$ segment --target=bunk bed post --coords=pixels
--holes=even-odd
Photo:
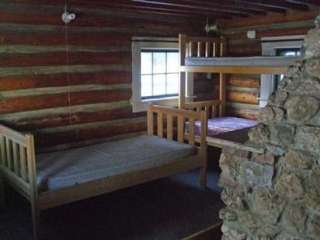
[[[226,85],[225,74],[221,73],[219,75],[219,84],[220,86],[219,99],[221,102],[219,113],[219,116],[222,117],[225,115],[226,101]],[[220,40],[220,57],[222,57],[225,55],[226,49],[226,39],[223,37],[221,37]]]
[[[205,111],[201,111],[201,121],[200,140],[200,150],[201,158],[204,162],[203,164],[203,168],[201,169],[200,178],[200,185],[203,187],[207,187],[207,176],[208,168],[207,149],[207,143],[206,138],[207,134],[208,122],[208,116],[206,112]]]
[[[27,147],[27,158],[28,176],[30,187],[30,199],[32,215],[34,240],[37,240],[39,236],[39,226],[40,210],[38,206],[38,193],[36,173],[36,156],[35,151],[34,136],[30,134],[26,135],[27,144],[26,149]]]
[[[180,70],[180,77],[179,96],[179,108],[181,109],[184,107],[185,103],[185,98],[186,92],[185,94],[186,84],[186,73]],[[186,35],[180,34],[179,35],[179,42],[180,60],[180,67],[185,65],[186,49]]]
[[[4,208],[5,206],[5,188],[3,179],[1,170],[1,166],[5,164],[5,152],[4,137],[0,136],[0,208]]]
[[[149,136],[153,136],[154,134],[154,117],[153,113],[151,109],[151,106],[149,106],[147,113],[147,131]]]
[[[1,175],[1,170],[0,172],[0,208],[4,208],[5,206],[5,188],[3,179]]]
[[[185,92],[186,86],[186,73],[184,72],[180,72],[180,78],[179,95],[179,109],[183,109],[185,105],[185,100],[186,90]]]
[[[220,95],[219,99],[221,102],[219,112],[219,116],[222,117],[225,115],[226,101],[226,89],[225,76],[222,72],[221,74],[220,72],[219,77],[220,90],[219,97]]]

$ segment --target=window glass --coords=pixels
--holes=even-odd
[[[286,49],[277,49],[276,54],[277,56],[294,57],[301,56],[301,49],[299,48],[288,49],[284,48]],[[276,75],[275,78],[275,90],[277,90],[280,82],[284,77],[286,75],[282,74],[280,75]]]
[[[167,72],[170,73],[175,73],[179,72],[179,54],[177,53],[168,53],[167,56]]]
[[[153,55],[153,73],[166,73],[166,53],[164,52],[154,52]]]
[[[153,76],[153,95],[155,96],[159,96],[166,95],[166,74],[157,74]]]
[[[152,82],[152,75],[142,75],[141,78],[141,96],[143,97],[152,96],[153,89]]]
[[[174,94],[178,93],[179,89],[178,90],[179,84],[179,74],[177,73],[173,73],[175,74],[168,74],[167,77],[167,93],[170,94]]]
[[[141,55],[141,73],[144,74],[152,74],[152,53],[144,52],[142,52]]]
[[[179,54],[177,50],[157,50],[143,50],[141,53],[141,96],[143,99],[154,98],[163,98],[173,96],[177,96],[179,91]]]

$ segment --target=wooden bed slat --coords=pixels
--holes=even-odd
[[[0,136],[0,148],[1,154],[0,165],[1,165],[5,166],[6,164],[6,155],[5,142],[5,138],[4,136]]]
[[[154,119],[153,112],[149,111],[148,110],[147,117],[147,123],[148,127],[147,132],[148,130],[148,135],[153,135],[154,133]]]
[[[183,143],[184,141],[184,136],[185,132],[184,131],[184,117],[182,116],[178,116],[178,142]]]
[[[167,139],[169,140],[173,140],[173,116],[171,115],[167,115]]]
[[[161,112],[157,114],[157,133],[158,137],[163,138],[163,112],[162,114]]]
[[[7,136],[5,141],[6,149],[6,157],[7,161],[6,165],[7,163],[6,167],[8,167],[11,171],[12,169],[12,153],[11,149],[12,150],[11,146],[12,142]]]
[[[194,145],[195,145],[195,120],[192,118],[190,118],[189,121],[189,144]]]
[[[205,44],[205,56],[206,58],[210,57],[210,44],[211,43],[207,42]]]
[[[13,171],[16,175],[20,176],[19,164],[18,161],[19,161],[18,158],[19,155],[18,150],[19,152],[18,144],[14,142],[12,142],[13,159]]]
[[[213,43],[212,44],[212,57],[216,57],[216,47],[217,49],[216,44],[215,42]]]
[[[24,146],[19,145],[20,151],[19,150],[20,156],[20,176],[26,181],[28,180],[27,176],[26,159],[26,150]]]

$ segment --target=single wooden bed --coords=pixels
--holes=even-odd
[[[225,74],[275,74],[284,73],[289,65],[300,59],[300,57],[264,57],[260,56],[256,57],[224,57],[226,54],[227,42],[225,38],[196,37],[192,37],[184,35],[179,35],[180,61],[180,83],[179,108],[184,109],[193,110],[197,112],[205,111],[208,117],[207,124],[208,131],[207,132],[209,138],[218,139],[211,142],[211,146],[221,147],[221,144],[214,145],[213,142],[219,142],[219,139],[241,143],[245,142],[248,138],[248,132],[250,128],[256,126],[256,122],[248,119],[235,117],[225,116],[226,100],[226,87]],[[199,102],[187,102],[185,93],[186,77],[187,73],[219,73],[219,99]],[[196,128],[201,127],[198,121]]]
[[[36,154],[33,135],[21,133],[0,125],[0,171],[4,181],[25,197],[31,204],[35,238],[37,237],[40,211],[73,202],[103,194],[193,169],[201,168],[201,183],[206,184],[206,135],[205,112],[197,112],[173,109],[157,106],[150,106],[148,113],[148,134],[121,140],[93,145],[56,152]],[[200,143],[196,145],[195,140],[195,135],[190,134],[185,142],[184,132],[185,121],[191,122],[190,129],[194,129],[194,123],[200,120],[203,124],[200,133]],[[0,196],[4,194],[0,192]]]

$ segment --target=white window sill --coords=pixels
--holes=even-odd
[[[141,102],[153,102],[164,101],[173,100],[177,100],[178,98],[178,96],[173,96],[175,97],[168,97],[158,98],[142,99]]]
[[[139,101],[132,101],[133,111],[134,112],[143,112],[148,110],[149,105],[153,104],[158,105],[168,106],[173,107],[177,107],[178,105],[178,96],[174,96],[176,97],[171,97],[155,99],[147,99]]]

